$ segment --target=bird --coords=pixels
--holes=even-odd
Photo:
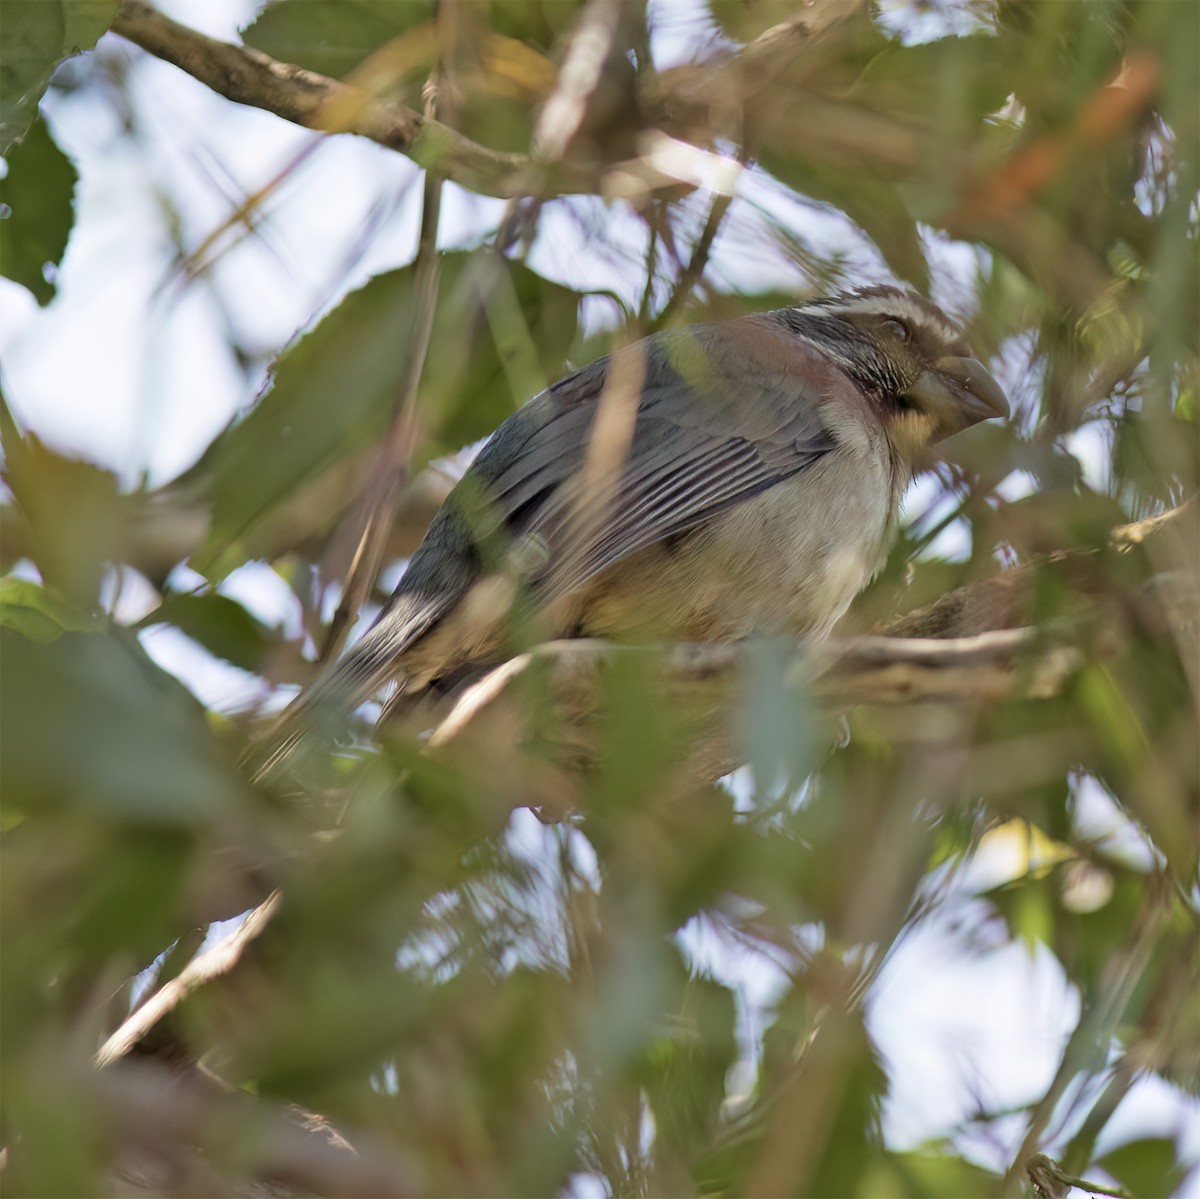
[[[531,399],[497,428],[434,517],[393,593],[369,630],[285,709],[267,740],[272,748],[259,773],[269,774],[312,734],[335,735],[356,708],[391,686],[384,713],[402,711],[511,655],[515,627],[539,640],[593,636],[618,641],[736,641],[758,634],[823,639],[882,565],[896,534],[903,492],[938,442],[981,421],[1010,415],[1006,394],[970,348],[958,326],[936,305],[908,288],[880,284],[735,319],[663,330],[572,372]]]

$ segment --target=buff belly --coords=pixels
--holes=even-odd
[[[894,532],[902,482],[891,478],[891,463],[880,458],[832,455],[797,476],[729,509],[705,528],[632,555],[593,581],[577,607],[577,629],[583,634],[620,640],[733,640],[759,632],[824,637],[881,566]],[[877,485],[864,485],[863,470],[881,472]],[[812,496],[820,496],[820,511],[813,511]]]

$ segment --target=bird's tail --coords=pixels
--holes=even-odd
[[[386,683],[395,679],[403,687],[403,676],[397,662],[397,652],[385,626],[377,625],[339,660],[327,669],[285,708],[267,730],[250,745],[243,759],[256,783],[278,775],[285,766],[295,763],[303,754],[329,748],[344,732],[355,709],[376,695]]]

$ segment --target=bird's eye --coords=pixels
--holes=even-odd
[[[903,320],[893,317],[884,317],[881,323],[884,330],[904,342],[911,342],[912,334],[911,329]]]

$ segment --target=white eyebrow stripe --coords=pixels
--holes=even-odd
[[[953,341],[962,336],[959,329],[919,302],[903,293],[894,292],[889,294],[850,295],[833,301],[798,306],[798,311],[811,315],[847,315],[866,314],[890,316],[918,325],[933,326],[946,340]]]

